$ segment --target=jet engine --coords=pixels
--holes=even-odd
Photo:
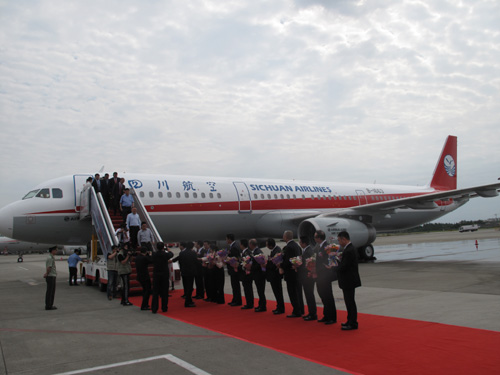
[[[374,250],[371,244],[376,238],[376,229],[370,224],[355,220],[342,218],[330,217],[316,217],[314,218],[306,219],[299,224],[298,231],[298,236],[307,236],[313,244],[314,233],[318,230],[321,230],[325,232],[328,242],[337,242],[337,234],[342,231],[348,231],[352,243],[358,250],[361,258],[366,259],[373,259]]]

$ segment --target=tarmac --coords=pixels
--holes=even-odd
[[[136,307],[123,307],[116,301],[110,301],[95,287],[69,287],[68,282],[68,270],[65,256],[57,263],[58,273],[55,304],[59,310],[44,311],[45,282],[43,277],[46,255],[24,255],[24,262],[17,264],[17,255],[0,256],[0,345],[1,355],[0,374],[73,374],[78,373],[101,374],[169,373],[178,374],[223,374],[246,373],[275,374],[305,373],[324,374],[342,374],[340,371],[159,315],[142,312]],[[450,232],[379,237],[374,244],[377,261],[359,265],[363,286],[355,291],[359,312],[387,316],[405,318],[490,330],[500,332],[500,231],[489,229],[471,233]],[[334,293],[339,309],[345,310],[339,287],[334,282]],[[274,298],[268,285],[266,293],[270,301]],[[225,291],[230,292],[230,281],[226,278]],[[182,288],[177,281],[176,289]]]

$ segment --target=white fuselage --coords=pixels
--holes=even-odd
[[[434,189],[423,187],[390,185],[356,184],[276,180],[135,174],[122,174],[127,186],[135,189],[164,241],[173,242],[188,240],[223,240],[228,232],[240,238],[254,238],[280,237],[284,230],[290,229],[295,231],[302,220],[325,213],[329,213],[362,205],[432,193]],[[89,174],[62,177],[42,183],[33,190],[35,196],[15,202],[0,210],[0,232],[4,235],[26,241],[66,245],[87,243],[92,235],[91,221],[79,219],[80,193]],[[450,201],[435,208],[419,210],[397,209],[390,214],[379,212],[371,215],[371,224],[379,231],[388,231],[411,227],[430,221],[454,210],[464,203]],[[52,194],[53,189],[62,190],[62,194]],[[49,194],[41,194],[41,189],[48,189]]]

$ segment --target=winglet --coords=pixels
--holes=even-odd
[[[457,188],[457,137],[449,135],[446,141],[437,164],[435,168],[432,180],[430,184],[431,187],[437,190],[452,190]]]

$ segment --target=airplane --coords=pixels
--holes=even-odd
[[[348,230],[352,242],[364,259],[373,259],[374,252],[373,245],[377,232],[388,232],[414,227],[436,219],[461,207],[472,197],[496,197],[500,188],[500,182],[457,190],[457,137],[449,135],[446,140],[435,168],[431,183],[425,186],[392,185],[242,178],[183,176],[159,174],[155,175],[128,173],[122,175],[129,187],[135,190],[159,233],[168,242],[176,242],[198,239],[223,241],[228,233],[232,233],[238,238],[280,238],[285,230],[292,230],[296,236],[306,236],[312,238],[316,230],[324,230],[329,241],[335,241],[340,230]],[[10,204],[0,210],[0,232],[10,237],[26,241],[72,245],[88,242],[92,234],[92,226],[90,220],[81,220],[80,213],[83,209],[81,197],[86,179],[93,173],[71,175],[50,180],[42,183],[29,192],[20,200]]]

